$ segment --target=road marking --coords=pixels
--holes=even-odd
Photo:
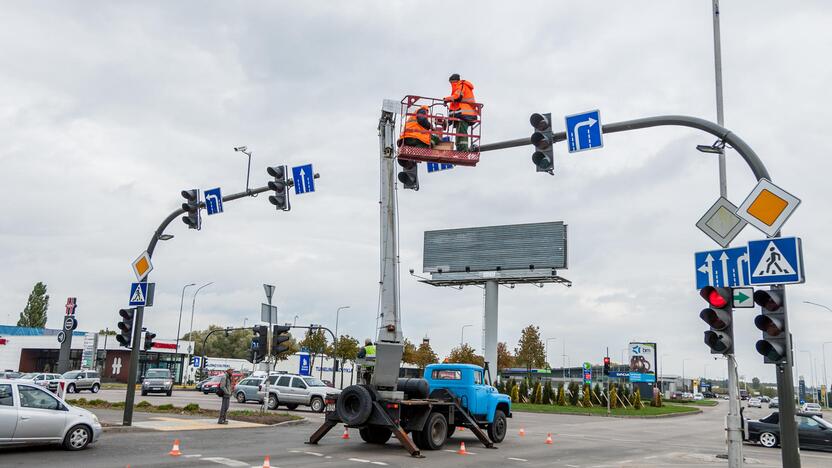
[[[509,457],[506,459],[516,461],[526,462],[529,460],[525,459],[512,457]]]
[[[319,457],[323,457],[324,455],[325,454],[314,452],[304,451],[303,453],[310,455],[316,456]]]
[[[363,463],[369,463],[370,461],[370,460],[355,458],[349,458],[348,461],[358,462]]]
[[[207,458],[203,459],[209,461],[219,464],[222,464],[228,466],[242,466],[249,467],[248,463],[246,463],[236,460],[226,458],[222,457],[211,457]]]
[[[385,466],[389,465],[388,464],[384,462],[376,461],[372,461],[371,464]]]
[[[191,454],[187,455],[184,455],[186,459],[187,458],[191,458],[200,457],[203,455],[199,454]]]

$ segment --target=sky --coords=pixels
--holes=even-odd
[[[374,336],[379,274],[379,178],[377,125],[382,101],[410,94],[440,97],[449,94],[448,76],[453,72],[474,83],[477,100],[483,103],[483,143],[530,136],[529,114],[551,111],[556,132],[563,129],[563,116],[599,108],[604,123],[677,113],[716,121],[711,2],[680,2],[401,2],[16,2],[6,6],[0,37],[0,183],[3,215],[0,220],[0,323],[15,323],[35,282],[44,281],[51,296],[48,327],[59,328],[66,296],[77,296],[80,330],[114,329],[134,278],[130,264],[144,249],[159,223],[181,204],[181,189],[222,187],[224,195],[245,190],[246,158],[232,148],[245,144],[252,151],[251,186],[265,186],[268,166],[312,163],[319,174],[316,193],[291,197],[292,211],[278,213],[264,195],[228,202],[222,215],[207,217],[198,233],[175,220],[166,231],[176,237],[157,246],[150,279],[157,284],[155,305],[147,310],[145,324],[162,338],[175,338],[183,285],[214,282],[193,299],[194,286],[185,291],[182,330],[193,327],[251,325],[258,319],[264,283],[275,284],[279,320],[333,327],[340,306],[339,333],[360,338]],[[464,340],[476,348],[482,347],[483,290],[430,287],[406,273],[422,269],[422,237],[425,230],[547,221],[568,223],[568,269],[560,271],[574,286],[500,288],[499,339],[514,348],[523,327],[536,324],[549,344],[550,363],[600,362],[607,348],[617,362],[631,340],[657,341],[662,372],[723,378],[726,364],[711,357],[701,339],[706,326],[697,316],[704,303],[695,290],[693,252],[719,247],[694,226],[719,195],[716,158],[694,149],[715,139],[697,130],[665,127],[606,135],[603,149],[569,155],[564,142],[556,145],[555,176],[535,172],[529,146],[483,154],[478,166],[420,175],[421,191],[399,190],[402,324],[405,337],[417,342],[427,335],[440,356]],[[721,14],[725,125],[755,149],[777,184],[803,201],[782,231],[803,238],[807,282],[787,289],[799,374],[822,381],[823,343],[832,341],[832,313],[802,301],[832,305],[830,227],[830,144],[826,138],[829,96],[832,4],[810,0],[785,9],[781,1],[724,1]],[[737,311],[735,330],[740,375],[774,382],[774,372],[753,349],[760,332],[753,326],[754,308]],[[738,153],[728,150],[728,199],[739,206],[756,182]],[[748,225],[732,245],[765,237]]]

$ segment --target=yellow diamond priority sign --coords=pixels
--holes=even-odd
[[[744,219],[770,237],[775,235],[797,207],[802,201],[766,179],[761,179],[737,211],[737,215]]]
[[[142,281],[149,273],[153,268],[150,256],[146,250],[138,258],[132,262],[132,267],[138,281]]]

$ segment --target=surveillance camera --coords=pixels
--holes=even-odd
[[[414,269],[409,269],[409,272],[411,275],[414,274]]]
[[[237,151],[245,151],[247,150],[247,146],[240,146],[238,147],[234,147],[234,150]]]

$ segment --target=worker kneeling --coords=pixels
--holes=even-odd
[[[409,115],[406,120],[402,133],[397,143],[400,147],[404,145],[409,146],[425,148],[430,148],[442,141],[437,135],[432,133],[433,127],[429,119],[429,110],[427,106],[421,106],[417,111],[415,115]]]

